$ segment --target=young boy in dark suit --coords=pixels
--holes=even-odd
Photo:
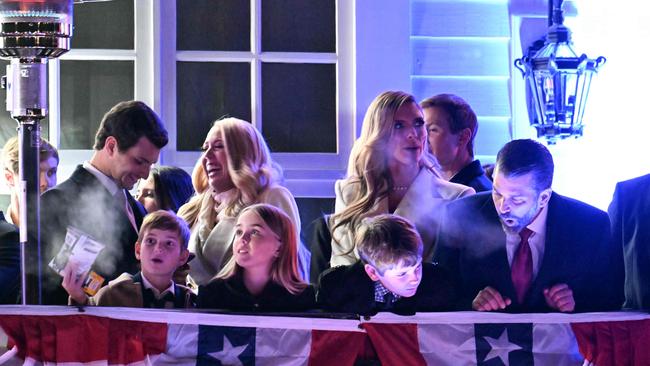
[[[443,271],[437,265],[430,263],[422,263],[423,244],[417,231],[409,221],[398,216],[386,214],[364,220],[356,235],[356,246],[361,260],[351,265],[335,267],[324,272],[319,279],[320,288],[317,297],[319,303],[327,311],[356,313],[363,315],[373,315],[380,311],[388,311],[405,315],[423,311],[439,311],[450,310],[455,300],[451,283]]]
[[[70,295],[70,302],[84,305],[156,308],[185,308],[194,307],[196,297],[188,288],[174,283],[173,278],[174,273],[178,267],[186,263],[189,255],[188,244],[190,233],[188,226],[183,220],[170,211],[159,210],[147,215],[143,221],[138,240],[135,245],[135,255],[141,264],[141,271],[134,275],[124,273],[104,287],[100,289],[96,295],[88,298],[82,289],[84,275],[79,277],[74,274],[74,264],[67,264],[63,281],[63,286]]]

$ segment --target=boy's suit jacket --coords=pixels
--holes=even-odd
[[[319,288],[316,301],[327,311],[352,313],[364,315],[375,315],[380,309],[375,301],[375,284],[366,273],[362,262],[358,261],[352,265],[331,268],[321,274],[319,281]],[[408,315],[418,312],[443,311],[450,310],[455,302],[455,292],[451,286],[451,282],[444,271],[439,267],[431,263],[422,263],[422,279],[415,295],[407,298],[403,297],[398,299],[389,311],[399,314]]]

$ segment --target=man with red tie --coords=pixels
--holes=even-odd
[[[461,296],[459,309],[464,310],[520,312],[568,312],[599,311],[620,309],[623,298],[623,265],[621,248],[612,245],[608,215],[604,212],[579,201],[554,193],[551,188],[554,168],[552,156],[545,146],[533,140],[515,140],[506,144],[497,155],[492,193],[485,192],[450,203],[442,224],[433,260],[449,270],[457,282]]]

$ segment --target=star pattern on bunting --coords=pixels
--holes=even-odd
[[[246,344],[239,346],[233,346],[229,339],[224,335],[223,340],[223,347],[221,351],[214,352],[208,353],[208,357],[209,356],[220,361],[222,365],[244,366],[239,357],[241,355],[248,345]]]
[[[482,337],[490,344],[491,349],[487,355],[484,360],[485,361],[499,357],[505,366],[509,366],[509,361],[508,357],[510,352],[520,350],[522,349],[522,347],[509,341],[507,329],[504,329],[498,339],[486,336]]]

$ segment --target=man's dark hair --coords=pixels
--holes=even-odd
[[[159,202],[160,209],[166,210],[170,210],[176,213],[181,206],[186,203],[195,192],[192,183],[191,176],[181,168],[172,166],[159,166],[151,169],[150,174],[154,181],[154,187],[155,195]]]
[[[113,136],[117,141],[119,151],[123,152],[136,144],[143,135],[154,145],[160,149],[164,147],[168,142],[168,134],[158,115],[144,103],[139,101],[123,101],[116,105],[104,115],[96,135],[94,149],[101,150],[105,145],[106,140],[109,136]]]
[[[495,170],[506,176],[519,176],[531,173],[533,174],[535,188],[538,192],[551,187],[553,178],[554,168],[553,158],[549,150],[542,144],[536,141],[529,139],[521,139],[511,141],[505,144],[497,154]]]
[[[471,136],[467,146],[468,153],[472,158],[474,155],[474,140],[476,136],[478,128],[477,116],[470,106],[465,100],[458,96],[453,94],[439,94],[421,101],[420,106],[424,109],[436,107],[443,110],[450,116],[449,125],[450,130],[453,134],[457,134],[467,127],[471,132]]]

